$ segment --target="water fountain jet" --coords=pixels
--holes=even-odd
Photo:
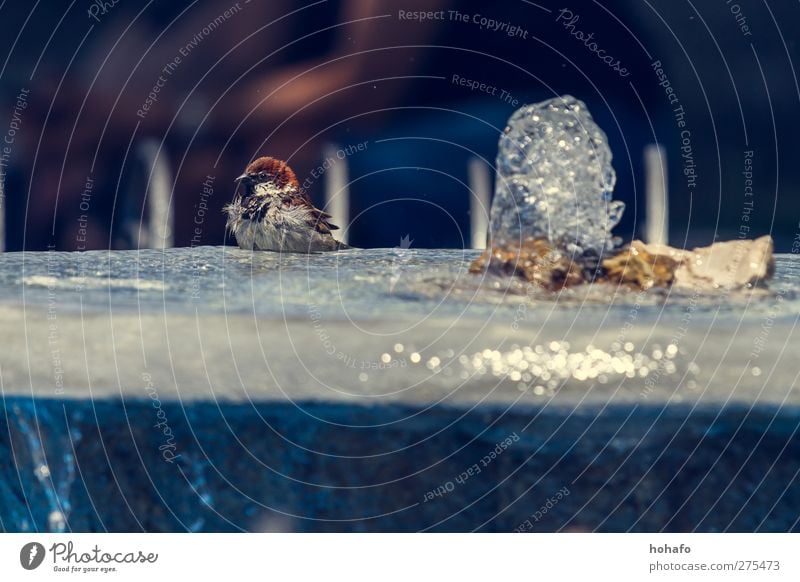
[[[471,272],[519,276],[545,289],[555,290],[587,283],[609,282],[639,289],[681,287],[703,290],[751,288],[770,278],[774,271],[772,237],[716,243],[709,247],[686,250],[634,241],[625,246],[611,231],[620,221],[626,205],[611,198],[617,177],[611,164],[612,155],[606,134],[594,121],[584,102],[567,95],[520,108],[511,117],[498,145],[496,186],[491,211],[490,247],[471,265]]]

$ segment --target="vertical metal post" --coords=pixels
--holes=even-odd
[[[149,213],[147,229],[147,234],[144,238],[148,247],[157,249],[172,248],[174,244],[173,214],[170,202],[171,186],[171,173],[164,149],[161,143],[153,139],[149,139],[144,141],[140,147],[140,154],[149,173],[146,192]]]
[[[5,191],[5,172],[0,169],[0,253],[5,252],[6,246],[6,213],[5,204],[6,200]]]
[[[491,188],[491,178],[489,168],[481,159],[472,156],[468,163],[468,180],[470,191],[470,213],[471,249],[486,249],[488,231]]]
[[[645,230],[644,239],[648,244],[668,244],[669,228],[669,211],[667,180],[667,159],[665,149],[657,144],[650,144],[645,147],[644,154],[646,205]]]
[[[331,160],[330,166],[325,174],[325,211],[331,215],[333,224],[339,225],[340,229],[334,232],[336,238],[347,245],[349,237],[349,213],[350,209],[349,198],[349,177],[347,156],[340,156],[338,147],[333,144],[327,144],[322,151],[326,160]]]

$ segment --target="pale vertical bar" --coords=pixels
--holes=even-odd
[[[5,205],[6,201],[5,192],[5,172],[0,168],[0,253],[5,252],[6,246],[6,216]]]
[[[334,144],[329,144],[324,147],[323,155],[330,166],[325,174],[325,211],[331,215],[331,221],[341,229],[334,231],[335,238],[347,245],[349,236],[349,177],[347,156],[341,155],[341,150]]]
[[[470,213],[471,249],[486,249],[488,229],[491,187],[491,177],[488,165],[476,157],[471,157],[468,163],[468,180],[470,192]]]
[[[644,154],[645,176],[646,209],[645,224],[645,242],[652,244],[668,244],[669,226],[667,176],[667,159],[665,149],[657,144],[650,144],[645,147]]]
[[[140,153],[145,163],[145,167],[149,173],[147,185],[147,199],[149,214],[148,234],[146,238],[148,247],[157,249],[172,248],[174,244],[174,234],[172,208],[170,203],[171,183],[171,174],[162,143],[148,138],[141,146]]]

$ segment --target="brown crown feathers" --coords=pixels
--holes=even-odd
[[[249,176],[262,176],[273,181],[277,187],[282,189],[289,185],[292,189],[299,190],[300,186],[294,171],[284,161],[269,157],[260,157],[249,164],[244,172]]]

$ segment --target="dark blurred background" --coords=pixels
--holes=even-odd
[[[144,214],[143,191],[152,167],[142,158],[143,144],[156,144],[168,166],[176,246],[227,243],[221,207],[233,196],[233,180],[252,158],[265,154],[287,159],[318,205],[324,204],[325,144],[335,144],[347,161],[350,182],[350,243],[362,247],[393,247],[408,235],[416,248],[469,246],[468,160],[476,155],[493,164],[498,136],[511,113],[521,105],[568,93],[584,100],[609,137],[618,178],[615,196],[629,207],[617,231],[622,237],[641,236],[643,225],[643,149],[648,143],[663,143],[669,163],[670,243],[679,246],[772,233],[778,251],[791,251],[800,219],[797,109],[800,93],[795,66],[800,8],[795,2],[646,0],[553,2],[424,0],[385,2],[351,0],[306,2],[152,0],[147,2],[85,0],[0,3],[0,122],[6,249],[99,249],[125,246],[121,229],[131,213]],[[689,135],[695,186],[690,185],[681,148]],[[677,102],[651,65],[659,60]],[[683,106],[685,127],[679,127],[674,107]],[[433,11],[424,21],[412,13]]]

